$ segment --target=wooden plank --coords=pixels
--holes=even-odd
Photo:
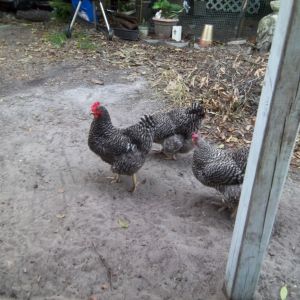
[[[238,18],[235,28],[235,38],[236,38],[240,37],[241,31],[244,24],[246,12],[249,0],[243,0],[241,11]]]
[[[285,0],[280,10],[264,84],[259,105],[256,124],[243,186],[227,264],[225,279],[225,289],[229,299],[253,299],[264,255],[268,245],[283,186],[286,178],[292,153],[299,128],[300,116],[300,45],[299,41],[300,31],[300,0]]]

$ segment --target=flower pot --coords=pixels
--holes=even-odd
[[[146,38],[148,35],[149,31],[149,27],[145,25],[139,25],[138,27],[141,39],[142,38]]]
[[[166,39],[170,37],[172,33],[172,27],[176,25],[177,24],[179,20],[177,19],[166,19],[162,18],[158,19],[157,18],[153,18],[154,25],[154,29],[155,33],[159,38]]]

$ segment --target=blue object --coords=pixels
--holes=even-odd
[[[92,23],[94,22],[93,8],[93,4],[91,0],[83,0],[81,6],[77,15],[86,21]],[[76,8],[79,2],[79,0],[72,0],[72,5],[74,10],[76,10]],[[98,19],[97,16],[96,19]]]

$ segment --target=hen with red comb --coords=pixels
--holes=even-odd
[[[93,114],[94,118],[91,124],[88,139],[88,146],[94,153],[101,157],[102,160],[111,165],[111,169],[115,176],[114,181],[119,182],[119,175],[127,175],[132,177],[133,185],[131,191],[133,192],[136,188],[137,183],[136,178],[136,173],[143,165],[146,159],[147,155],[151,149],[154,136],[154,129],[156,124],[151,116],[147,115],[141,118],[139,122],[127,128],[118,128],[113,125],[108,111],[105,106],[100,105],[100,102],[94,102],[91,106],[91,113]]]

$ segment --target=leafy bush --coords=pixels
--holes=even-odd
[[[170,19],[178,17],[178,16],[183,10],[182,6],[174,3],[171,3],[167,0],[157,0],[152,7],[154,9],[161,10],[162,14],[162,17],[166,18],[170,18]]]
[[[51,2],[50,0],[50,5],[53,9],[54,17],[59,20],[62,21],[67,21],[70,17],[72,12],[72,8],[71,3],[69,3],[63,0],[52,0]]]

